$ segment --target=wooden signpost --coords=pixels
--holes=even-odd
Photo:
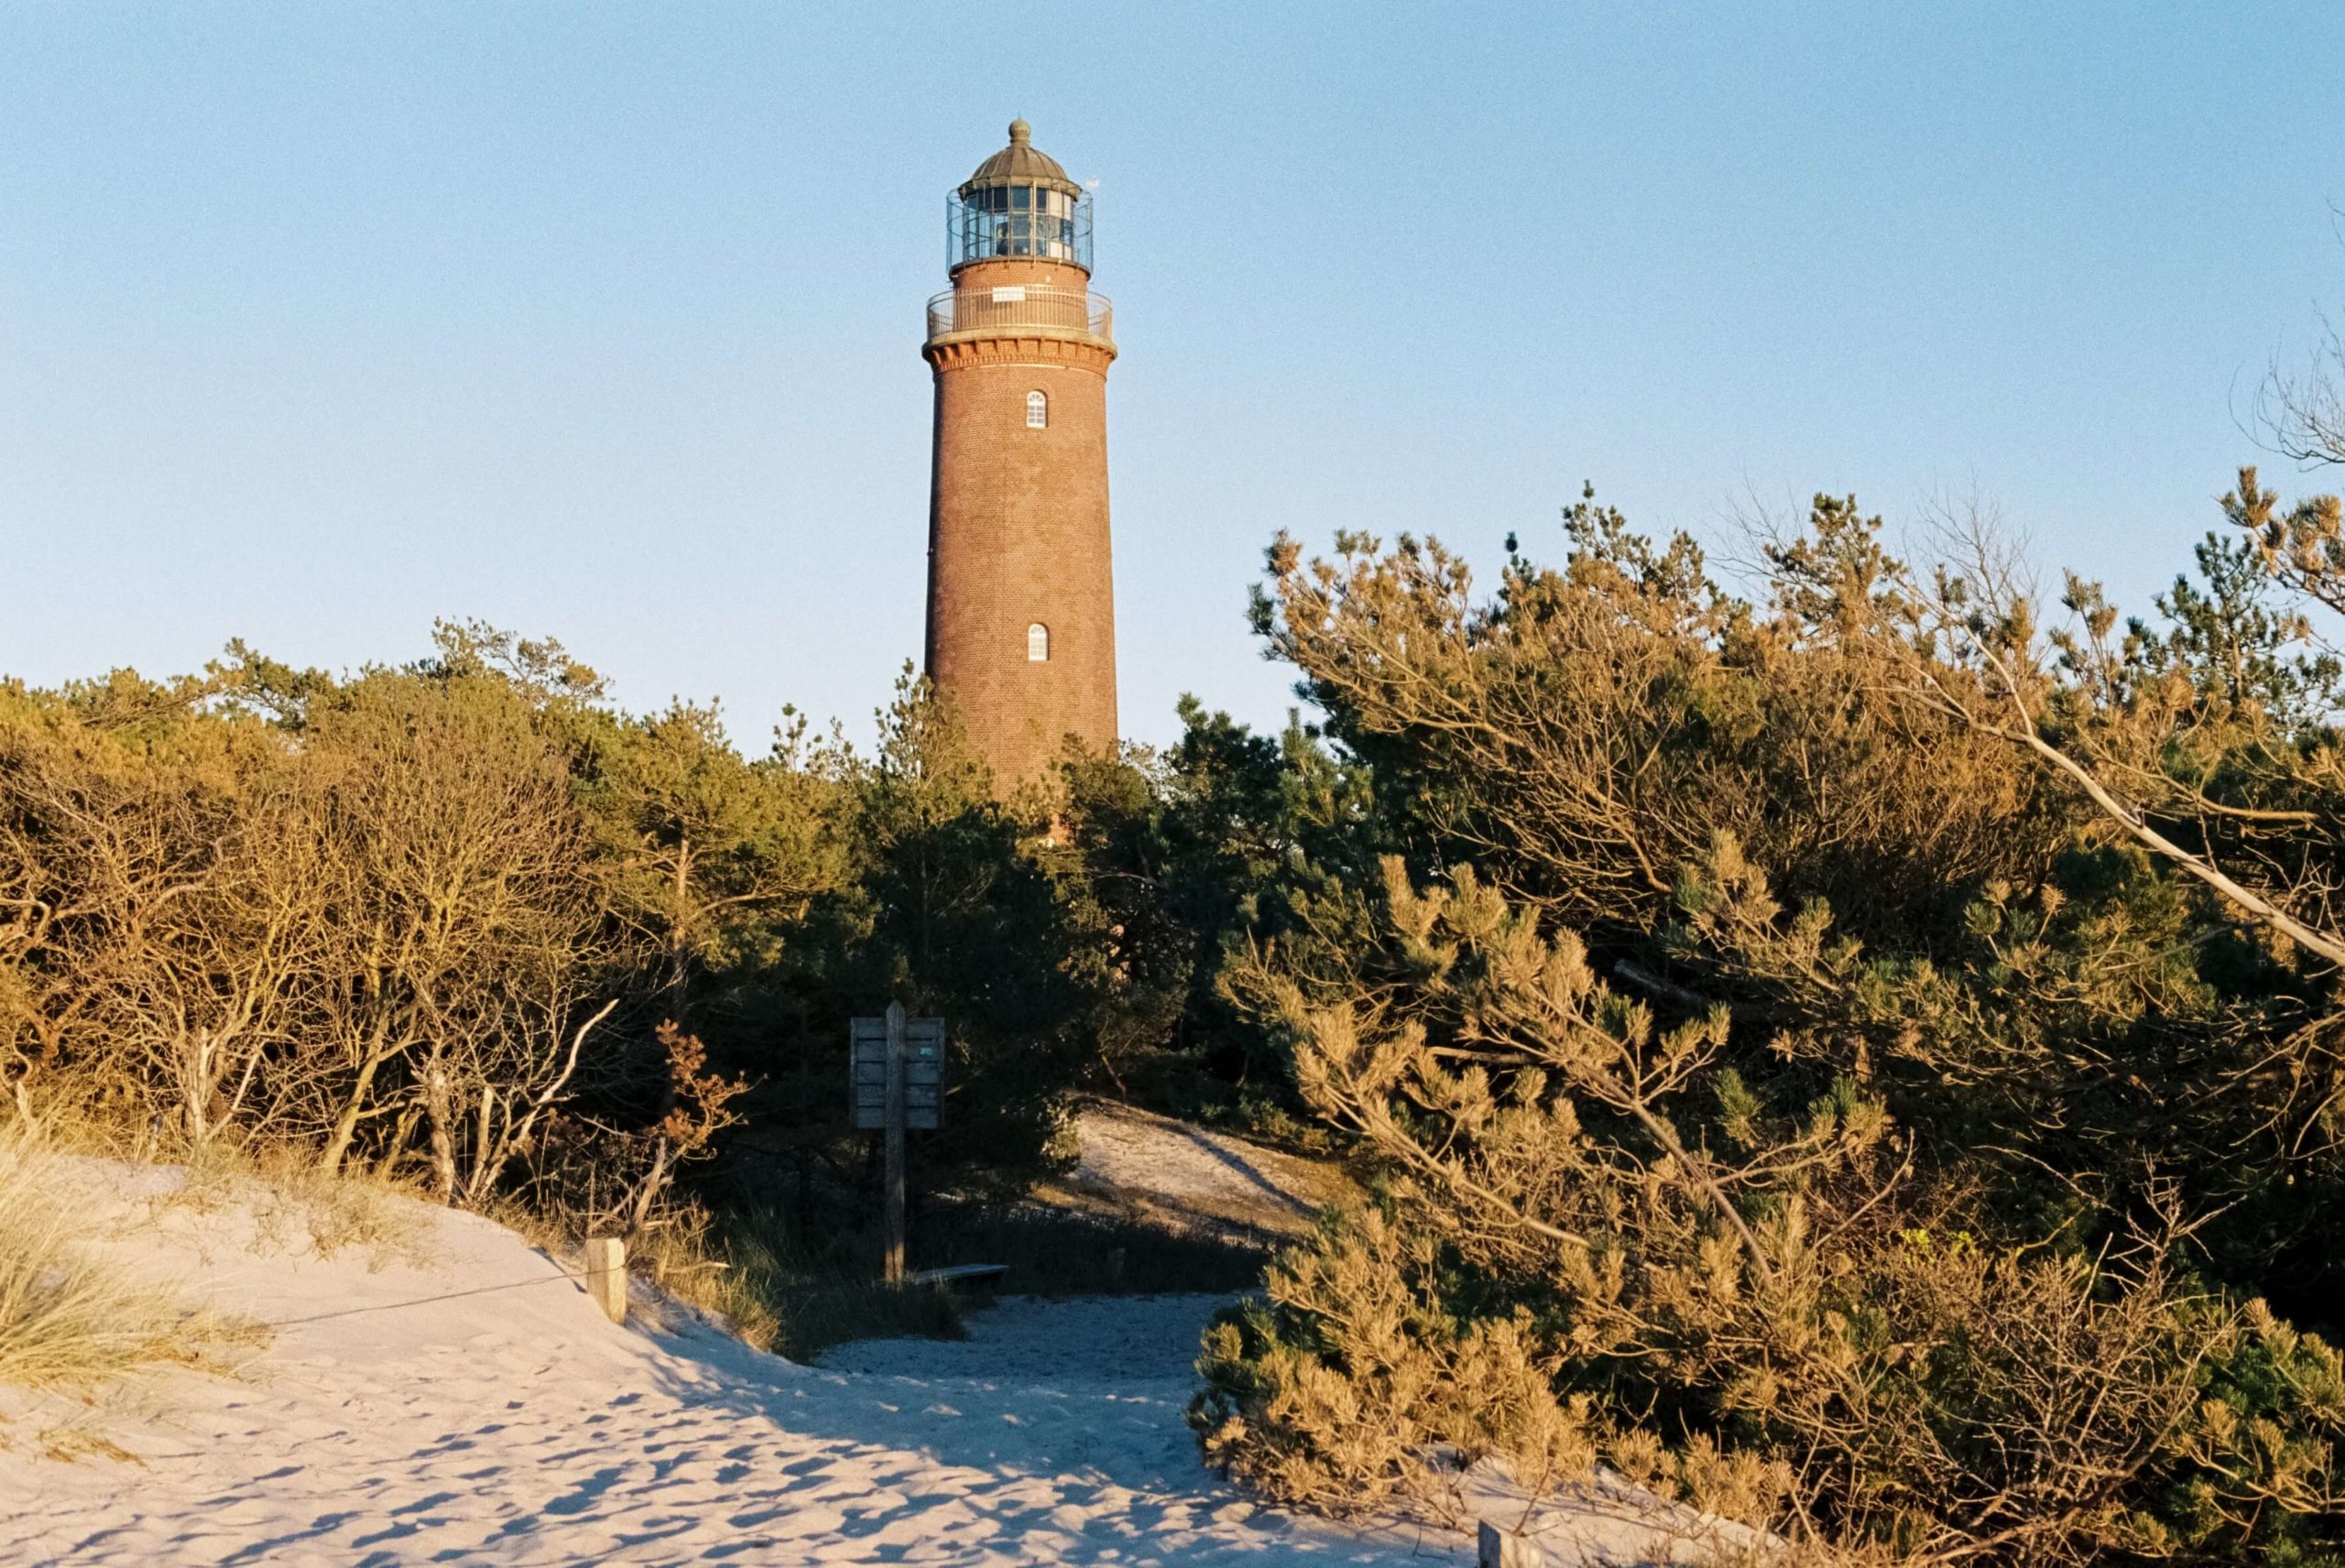
[[[941,1018],[908,1018],[901,1003],[891,1003],[884,1018],[857,1018],[851,1019],[851,1105],[856,1128],[883,1131],[885,1147],[885,1225],[884,1277],[890,1284],[902,1281],[906,1240],[906,1130],[939,1127],[943,1088],[944,1029]]]

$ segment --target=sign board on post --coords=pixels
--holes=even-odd
[[[911,1130],[935,1130],[941,1123],[945,1039],[943,1020],[936,1017],[905,1019],[906,1056],[904,1065],[905,1126]],[[851,1087],[854,1124],[858,1130],[884,1130],[886,1123],[887,1076],[887,1019],[883,1017],[851,1019]]]
[[[941,1018],[909,1019],[900,1003],[891,1003],[883,1018],[850,1019],[851,1104],[856,1127],[880,1129],[884,1136],[883,1202],[884,1205],[883,1278],[893,1285],[904,1278],[906,1250],[907,1130],[937,1128],[941,1115],[944,1035]]]

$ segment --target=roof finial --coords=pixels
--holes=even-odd
[[[1009,124],[1009,133],[1012,146],[1025,146],[1031,143],[1031,126],[1023,118],[1016,118]]]

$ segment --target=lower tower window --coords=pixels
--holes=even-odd
[[[1048,399],[1045,394],[1039,390],[1029,391],[1026,402],[1026,423],[1029,429],[1045,429],[1048,425]]]
[[[1050,657],[1050,635],[1047,626],[1040,623],[1031,624],[1027,630],[1027,657],[1031,662],[1047,662]]]

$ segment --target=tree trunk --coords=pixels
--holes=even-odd
[[[422,1085],[431,1150],[440,1198],[442,1203],[453,1207],[457,1192],[457,1177],[449,1083],[443,1064],[436,1056],[426,1065]]]
[[[371,1051],[363,1062],[319,1161],[319,1169],[327,1175],[337,1174],[354,1138],[356,1127],[364,1116],[375,1079],[391,1053],[387,1049]]]

